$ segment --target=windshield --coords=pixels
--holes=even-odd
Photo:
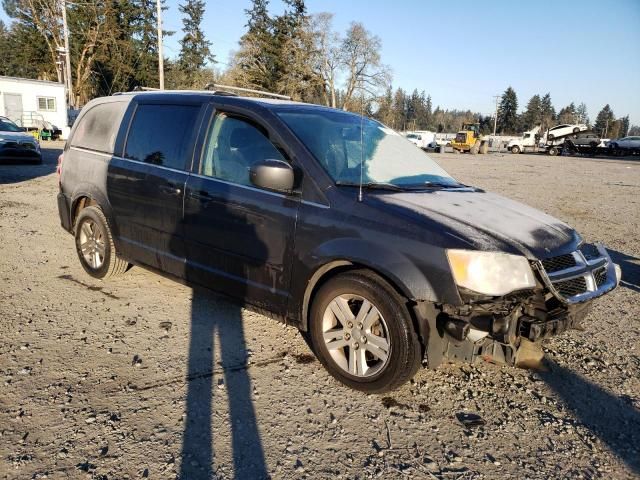
[[[15,124],[9,120],[7,119],[0,119],[0,131],[13,132],[22,132],[22,129],[20,128]]]
[[[316,108],[301,109],[301,107],[276,109],[278,115],[307,147],[337,184],[356,185],[360,183],[361,175],[363,184],[389,184],[401,187],[423,187],[432,184],[452,186],[460,185],[425,153],[399,134],[376,121],[355,114],[333,110]],[[361,170],[362,159],[365,164]]]

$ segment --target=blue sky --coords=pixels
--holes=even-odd
[[[416,88],[431,94],[434,104],[449,108],[469,109],[488,115],[494,108],[492,96],[501,93],[510,85],[516,90],[521,110],[533,94],[550,92],[557,110],[571,102],[586,102],[592,122],[602,106],[609,102],[616,116],[630,115],[632,123],[640,124],[640,0],[610,0],[606,2],[590,0],[541,0],[536,2],[459,0],[455,2],[419,0],[306,0],[310,13],[325,11],[335,13],[335,28],[343,32],[351,21],[359,21],[383,40],[383,62],[392,67],[395,87],[400,86],[411,91]],[[251,5],[250,0],[208,0],[204,28],[222,69],[243,32],[246,20],[243,10]],[[164,16],[165,27],[177,33],[165,42],[166,55],[173,58],[178,54],[181,23],[177,6],[180,0],[167,0],[168,10]],[[280,0],[271,0],[271,11],[278,13],[284,9]]]

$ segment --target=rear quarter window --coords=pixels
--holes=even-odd
[[[186,162],[192,152],[196,122],[201,106],[183,105],[140,104],[137,108],[128,133],[125,151],[125,158],[175,169],[184,170],[186,166]]]
[[[71,146],[79,147],[106,153],[112,154],[116,138],[120,125],[123,116],[128,104],[125,102],[112,102],[95,105],[82,116],[77,126],[71,141]]]

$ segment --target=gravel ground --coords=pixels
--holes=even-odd
[[[296,330],[235,306],[212,294],[183,286],[137,267],[116,281],[103,283],[86,276],[76,257],[72,237],[60,229],[56,205],[55,144],[47,147],[44,166],[0,165],[0,316],[2,323],[0,346],[0,478],[259,478],[269,476],[273,478],[638,478],[640,474],[640,250],[640,161],[518,155],[438,155],[434,157],[458,179],[523,201],[571,223],[589,240],[603,241],[623,268],[623,286],[596,304],[582,331],[573,330],[547,343],[550,372],[536,372],[486,364],[476,366],[447,364],[435,371],[423,370],[404,388],[385,396],[368,396],[342,387],[321,368]],[[464,426],[460,419],[462,413],[478,415],[478,424]]]

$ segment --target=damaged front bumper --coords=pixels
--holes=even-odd
[[[578,327],[590,309],[592,301],[616,288],[621,278],[620,267],[613,263],[602,245],[583,245],[573,253],[532,262],[532,268],[536,272],[538,284],[534,290],[515,292],[500,298],[479,296],[468,292],[460,292],[466,303],[462,306],[438,305],[420,303],[415,306],[415,314],[425,324],[426,359],[428,367],[435,368],[445,360],[473,363],[484,361],[519,366],[529,366],[542,356],[541,344],[544,339]]]

